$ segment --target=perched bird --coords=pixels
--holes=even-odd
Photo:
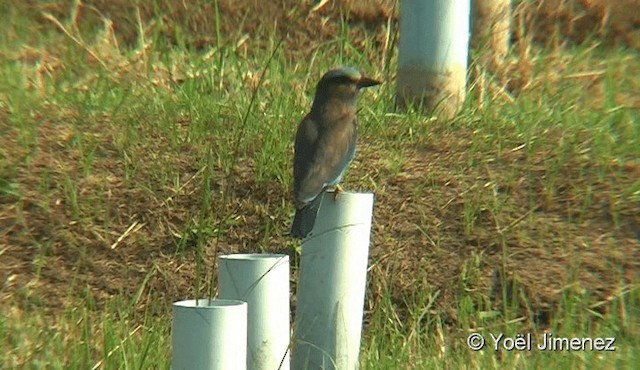
[[[293,165],[293,193],[296,210],[290,235],[296,238],[305,238],[313,228],[320,203],[322,193],[329,188],[335,188],[336,194],[340,191],[339,183],[355,154],[357,134],[356,121],[356,100],[360,89],[381,84],[376,80],[365,77],[355,68],[347,67],[328,71],[318,82],[311,110],[300,123],[297,129]]]

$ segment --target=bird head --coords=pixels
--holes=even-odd
[[[332,99],[336,99],[348,104],[354,104],[360,89],[381,84],[381,82],[364,76],[356,69],[352,67],[344,67],[331,70],[324,74],[317,85],[314,101],[314,108],[320,108],[326,102]]]

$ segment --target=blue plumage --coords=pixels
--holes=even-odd
[[[311,111],[303,118],[298,127],[295,142],[295,150],[293,167],[294,177],[293,189],[296,211],[290,235],[297,238],[305,238],[313,228],[321,197],[318,196],[328,188],[338,187],[350,163],[354,159],[357,139],[356,114],[356,100],[359,89],[380,84],[380,82],[363,76],[355,68],[347,67],[328,71],[318,83]]]

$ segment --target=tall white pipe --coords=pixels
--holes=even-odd
[[[397,97],[400,106],[412,105],[448,117],[454,116],[462,105],[466,94],[466,77],[468,52],[470,0],[401,0],[400,13],[400,33],[397,80]]]
[[[472,22],[471,45],[479,56],[482,64],[494,72],[497,72],[499,67],[503,62],[508,52],[510,36],[511,22],[511,0],[472,0]]]
[[[248,321],[247,366],[249,370],[289,370],[290,362],[288,349],[290,340],[290,291],[289,256],[279,254],[232,254],[219,256],[218,282],[219,297],[225,299],[238,299],[248,303]]]
[[[358,365],[362,326],[367,267],[374,196],[370,193],[355,193],[341,192],[334,201],[333,193],[324,193],[313,230],[313,236],[303,240],[297,289],[297,295],[292,362],[292,369],[356,369]]]
[[[209,370],[246,369],[247,325],[247,303],[236,300],[218,300],[201,299],[180,301],[173,304],[172,351],[172,370]]]

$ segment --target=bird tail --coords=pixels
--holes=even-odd
[[[296,210],[296,211],[291,229],[290,236],[292,237],[301,239],[306,238],[313,228],[315,222],[322,198],[322,193],[321,193],[307,205],[302,208]]]

